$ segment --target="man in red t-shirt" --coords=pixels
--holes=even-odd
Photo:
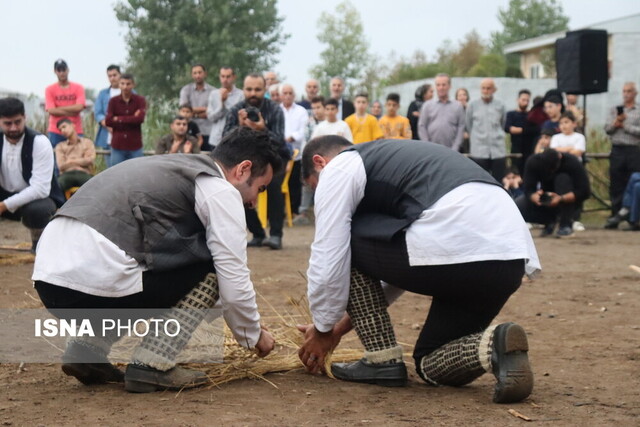
[[[49,120],[48,135],[53,147],[66,139],[60,132],[57,127],[57,122],[65,118],[72,121],[78,134],[82,136],[83,132],[80,112],[85,108],[85,93],[83,85],[68,81],[69,68],[65,60],[59,59],[54,64],[54,71],[59,81],[47,87],[45,91],[45,109],[49,116]]]

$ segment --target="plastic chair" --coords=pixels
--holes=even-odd
[[[288,227],[293,227],[293,217],[290,197],[289,188],[289,181],[292,171],[295,158],[300,150],[295,149],[291,159],[287,163],[285,174],[282,184],[281,189],[284,196],[285,204],[285,213]],[[257,207],[257,214],[263,228],[266,228],[268,223],[267,212],[267,191],[258,194]]]

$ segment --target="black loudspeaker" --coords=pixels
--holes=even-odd
[[[591,94],[604,92],[608,91],[608,36],[606,30],[581,30],[577,31],[567,32],[566,37],[556,41],[556,65],[558,89],[563,92],[573,94]]]

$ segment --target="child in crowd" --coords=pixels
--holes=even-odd
[[[512,166],[507,170],[507,174],[503,177],[502,182],[504,188],[510,195],[514,200],[520,195],[524,194],[522,187],[522,179],[520,173],[516,167]]]
[[[572,112],[567,111],[561,115],[559,122],[561,133],[553,135],[549,146],[559,152],[564,152],[572,154],[580,159],[586,150],[586,143],[584,135],[576,132],[577,120]]]
[[[378,120],[385,139],[411,139],[412,137],[411,129],[409,120],[405,117],[398,115],[397,112],[400,106],[400,96],[395,93],[391,93],[387,96],[386,105],[385,103],[386,114]]]
[[[350,127],[353,137],[353,143],[356,144],[367,142],[379,139],[383,137],[383,134],[378,123],[378,120],[372,115],[367,113],[368,105],[368,96],[365,94],[358,94],[355,98],[355,113],[347,117],[345,121]]]
[[[550,129],[554,131],[554,134],[560,133],[559,122],[561,116],[563,112],[563,105],[562,100],[559,96],[551,95],[545,100],[544,105],[544,112],[547,114],[548,118],[542,125],[542,129]]]
[[[335,135],[342,136],[350,142],[353,142],[353,137],[349,126],[343,121],[338,119],[338,100],[332,98],[325,101],[324,105],[325,113],[325,120],[319,123],[313,131],[312,138],[319,136],[330,135]]]
[[[534,154],[538,154],[549,148],[551,143],[551,139],[555,132],[553,129],[547,128],[549,129],[542,129],[541,134],[534,150]]]
[[[203,141],[203,137],[200,130],[198,125],[192,120],[193,114],[193,110],[190,104],[182,104],[179,109],[179,115],[187,119],[188,123],[188,129],[187,134],[197,139],[198,147],[202,147]]]

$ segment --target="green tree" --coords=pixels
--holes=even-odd
[[[355,82],[365,77],[364,72],[369,64],[369,45],[364,36],[363,25],[359,13],[348,0],[339,4],[336,8],[336,16],[323,11],[318,20],[318,40],[327,46],[320,54],[321,62],[310,69],[311,75],[320,81],[324,93],[328,95],[329,82],[332,76],[340,76],[345,79],[347,87],[353,86]]]
[[[176,97],[181,86],[190,81],[189,71],[192,64],[201,63],[211,70],[223,65],[233,66],[240,76],[250,72],[269,69],[275,62],[275,56],[288,36],[282,32],[282,18],[277,15],[276,0],[128,0],[118,2],[114,7],[118,21],[127,26],[128,63],[127,71],[136,75],[137,89],[140,93],[154,97]]]
[[[475,65],[468,71],[467,75],[473,77],[501,77],[505,75],[506,69],[506,61],[504,56],[496,53],[490,53],[480,57]]]
[[[504,45],[543,35],[567,30],[569,18],[563,13],[563,7],[555,0],[510,0],[507,9],[500,8],[498,12],[498,19],[503,27],[503,31],[491,33],[491,40],[492,52],[503,54]],[[521,76],[518,55],[507,55],[507,76]]]
[[[467,75],[472,68],[476,65],[486,49],[485,45],[477,31],[474,29],[465,35],[463,41],[460,42],[457,51],[453,52],[451,59],[451,63],[453,67],[453,72],[450,74],[460,76]]]

